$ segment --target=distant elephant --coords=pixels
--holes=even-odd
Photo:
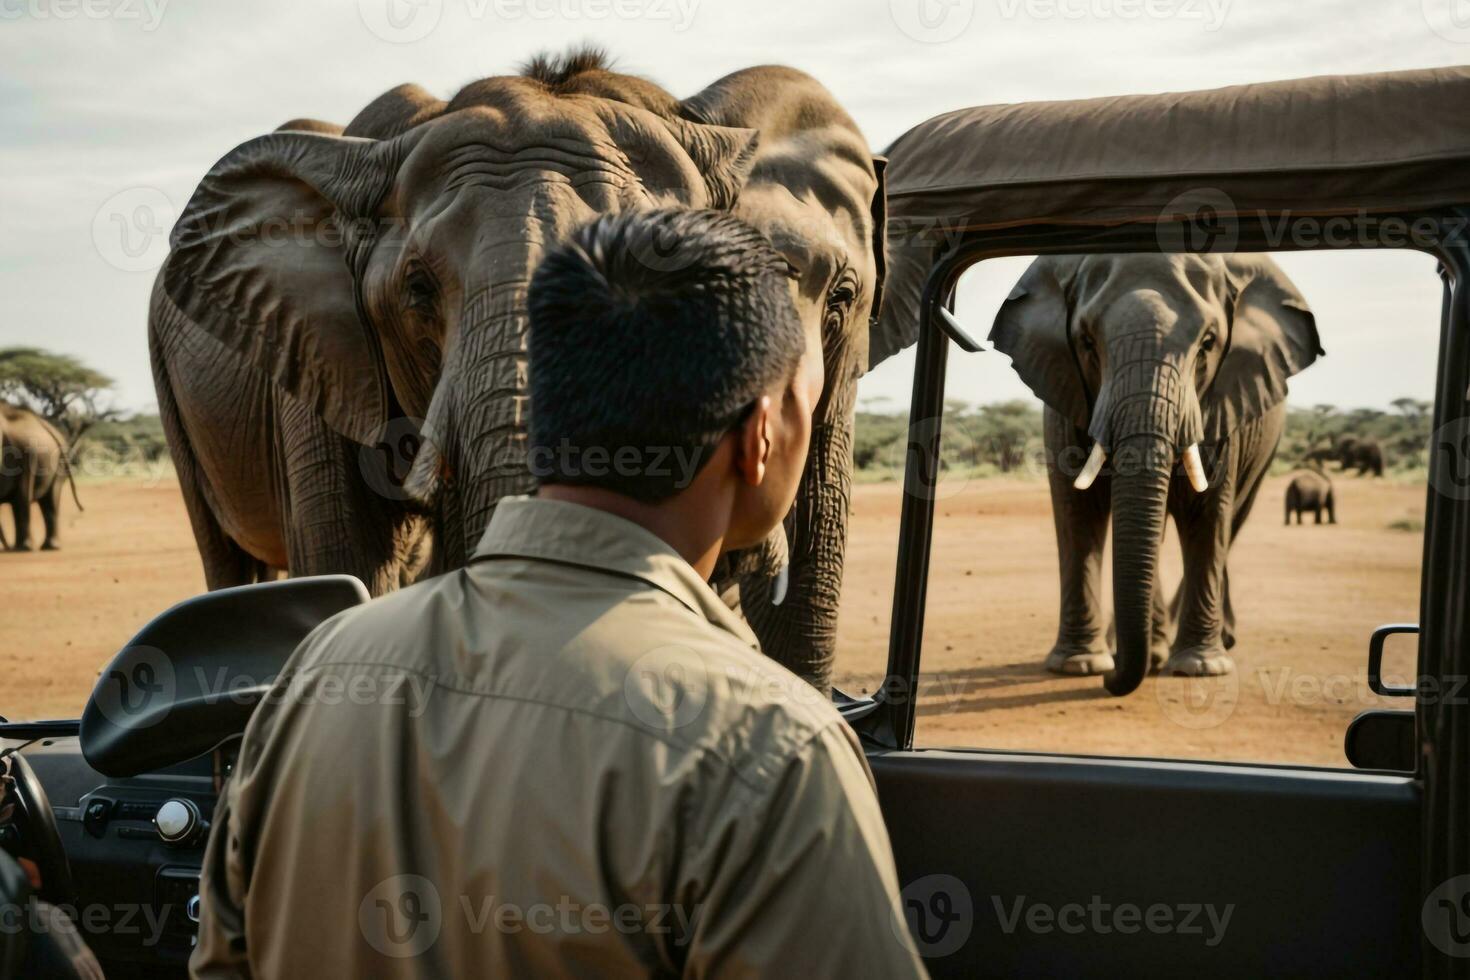
[[[1334,457],[1340,464],[1339,473],[1355,467],[1360,476],[1369,473],[1381,477],[1384,471],[1384,455],[1380,444],[1372,438],[1365,439],[1352,436],[1343,436],[1334,449]]]
[[[15,528],[15,544],[4,543],[17,551],[29,551],[31,511],[32,504],[39,506],[45,530],[42,550],[57,550],[60,546],[59,514],[64,483],[70,483],[72,496],[78,510],[82,509],[76,490],[65,437],[50,423],[30,410],[0,403],[0,504],[10,504]]]
[[[990,339],[1011,358],[1019,376],[1045,404],[1044,434],[1061,578],[1060,626],[1046,668],[1065,674],[1105,673],[1105,687],[1118,696],[1137,689],[1151,665],[1175,674],[1225,674],[1234,667],[1225,649],[1233,641],[1226,565],[1229,549],[1246,519],[1283,432],[1288,377],[1310,365],[1321,352],[1314,317],[1299,292],[1271,258],[1252,255],[1139,254],[1040,257],[1027,269],[997,314]],[[1167,646],[1167,618],[1156,568],[1167,514],[1175,518],[1183,550],[1184,576],[1177,602],[1177,634]],[[1111,515],[1116,653],[1108,650],[1101,604],[1101,561]]]
[[[1314,470],[1306,470],[1294,475],[1285,492],[1285,522],[1288,526],[1294,513],[1298,526],[1302,523],[1303,512],[1313,512],[1315,524],[1322,524],[1322,513],[1326,512],[1329,524],[1336,524],[1334,491],[1331,480],[1324,473]]]
[[[543,251],[600,213],[667,205],[730,210],[762,230],[789,259],[794,299],[812,342],[824,351],[826,386],[816,412],[808,467],[793,512],[764,546],[723,565],[722,590],[750,621],[766,652],[823,690],[829,685],[846,540],[856,379],[867,361],[869,317],[878,296],[882,210],[879,168],[852,119],[814,79],[788,68],[761,67],[733,73],[682,102],[650,82],[610,71],[596,52],[533,60],[522,75],[471,81],[446,104],[413,85],[396,87],[367,106],[344,130],[309,120],[249,141],[227,154],[205,176],[173,230],[169,255],[155,286],[149,329],[159,398],[211,588],[235,583],[274,566],[296,574],[353,571],[377,593],[395,586],[418,514],[432,534],[431,573],[466,564],[499,498],[533,487],[525,456],[527,282]],[[407,476],[392,501],[374,500],[363,473],[383,448]],[[678,255],[650,254],[649,263],[675,263]]]

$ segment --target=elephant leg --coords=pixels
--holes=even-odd
[[[1060,579],[1059,625],[1056,640],[1045,661],[1046,669],[1055,673],[1079,675],[1106,673],[1115,665],[1105,638],[1105,623],[1102,601],[1102,562],[1110,513],[1110,477],[1100,475],[1089,490],[1077,491],[1071,484],[1088,453],[1086,437],[1068,421],[1049,409],[1045,410],[1045,437],[1049,460],[1048,471],[1057,542]]]
[[[63,480],[58,476],[53,481],[52,486],[37,500],[41,513],[45,535],[40,549],[46,551],[59,550],[60,545],[59,510]]]
[[[30,539],[31,501],[22,494],[12,500],[12,510],[15,534],[13,550],[20,552],[26,552],[31,550]]]
[[[1231,489],[1228,484],[1211,490],[1183,505],[1175,514],[1184,560],[1178,629],[1163,673],[1196,676],[1225,674],[1233,671],[1233,662],[1226,652],[1225,636],[1226,582],[1226,560],[1231,539]]]
[[[150,352],[160,415],[180,489],[200,556],[207,590],[215,590],[254,583],[260,563],[242,548],[226,533],[213,511],[205,485],[204,473],[184,424],[159,345],[150,328]]]

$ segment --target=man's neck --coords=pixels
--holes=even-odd
[[[609,513],[641,526],[667,543],[705,580],[710,579],[722,549],[726,528],[715,516],[719,511],[707,500],[697,501],[688,490],[658,503],[646,503],[604,488],[553,484],[540,487],[536,495],[541,498],[578,504]]]

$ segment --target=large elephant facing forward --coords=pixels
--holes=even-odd
[[[610,71],[596,53],[535,60],[522,75],[472,81],[446,104],[413,86],[397,87],[370,104],[344,130],[304,120],[227,153],[202,181],[173,231],[171,253],[157,281],[150,323],[160,395],[193,517],[208,568],[212,542],[239,574],[282,561],[296,574],[389,567],[390,574],[364,576],[376,592],[392,587],[415,508],[431,526],[433,572],[465,564],[499,498],[531,488],[524,450],[526,287],[542,252],[599,213],[657,206],[730,209],[766,233],[791,263],[796,303],[812,341],[824,350],[826,387],[817,409],[808,471],[785,531],[732,568],[740,603],[768,653],[823,689],[829,684],[846,530],[855,381],[866,361],[869,317],[878,289],[879,175],[861,132],[821,85],[797,71],[769,66],[736,72],[682,102],[648,81]],[[368,521],[353,522],[372,499],[363,493],[362,451],[385,442],[406,476],[401,497]],[[679,255],[650,254],[648,262],[678,263]]]
[[[0,504],[11,504],[16,539],[13,546],[18,551],[30,551],[30,527],[33,504],[39,508],[44,526],[43,550],[54,550],[60,547],[60,511],[64,483],[71,483],[72,498],[80,510],[65,437],[54,426],[30,410],[0,402]],[[0,529],[0,544],[4,543],[4,531]]]
[[[998,314],[990,337],[1045,405],[1045,440],[1061,573],[1060,626],[1046,666],[1060,673],[1106,673],[1105,685],[1114,695],[1132,692],[1152,666],[1191,676],[1231,671],[1227,555],[1248,514],[1283,432],[1287,378],[1311,364],[1321,352],[1314,319],[1304,299],[1278,266],[1265,255],[1140,255],[1042,256],[1027,269]],[[1177,602],[1177,632],[1170,646],[1157,571],[1166,515],[1174,516],[1183,549],[1184,576]],[[1109,652],[1101,601],[1101,561],[1111,516],[1116,652]]]

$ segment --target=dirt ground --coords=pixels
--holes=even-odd
[[[1419,527],[1424,505],[1423,486],[1339,476],[1339,526],[1282,526],[1280,505],[1286,478],[1271,479],[1233,554],[1231,579],[1238,619],[1237,672],[1221,679],[1152,678],[1127,700],[1106,696],[1099,678],[1058,678],[1039,669],[1055,633],[1057,596],[1055,547],[1046,487],[1039,481],[994,479],[947,485],[935,534],[917,744],[1344,765],[1341,736],[1353,714],[1381,702],[1365,688],[1367,636],[1381,623],[1416,620],[1422,533],[1390,526]],[[202,575],[177,486],[171,482],[84,483],[85,514],[66,507],[62,552],[0,553],[8,616],[0,617],[0,713],[13,718],[77,716],[101,667],[152,615],[203,588]],[[854,693],[881,683],[886,660],[901,489],[892,483],[857,486],[841,624],[837,682]],[[1171,590],[1179,572],[1177,548],[1170,539],[1164,564]],[[1407,643],[1394,663],[1412,670]]]

